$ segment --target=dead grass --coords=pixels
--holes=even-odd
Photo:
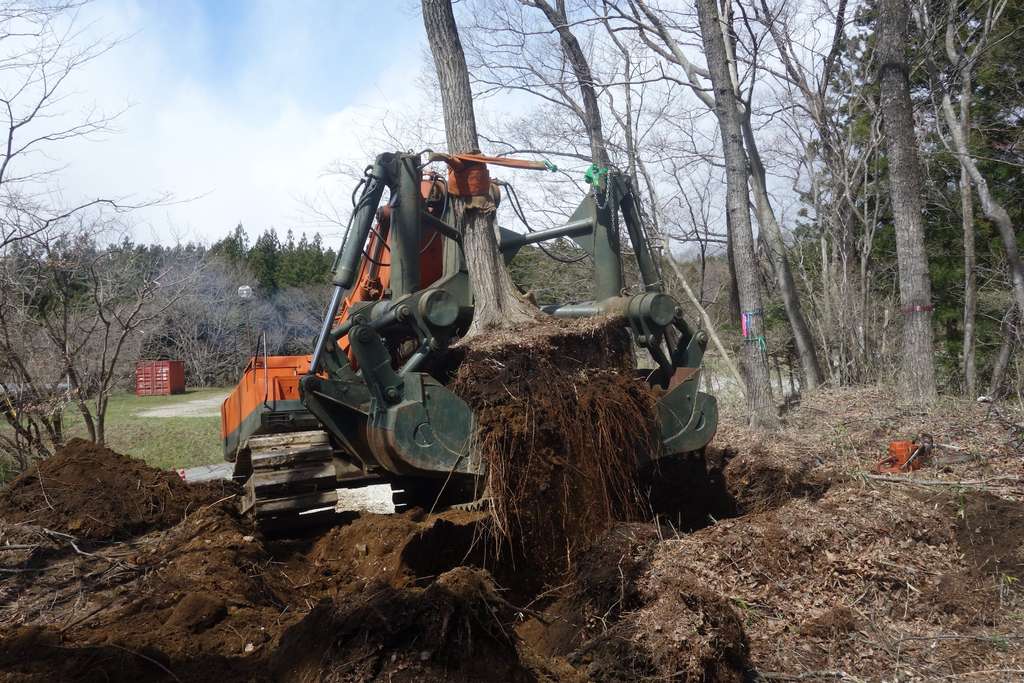
[[[868,477],[869,470],[884,456],[889,442],[898,439],[912,439],[923,433],[931,435],[935,442],[943,446],[936,453],[973,455],[970,461],[943,467],[929,467],[904,475],[874,478],[875,482],[927,487],[945,486],[990,491],[1014,500],[1024,500],[1024,413],[1012,404],[993,405],[946,397],[928,408],[908,404],[888,386],[821,390],[808,395],[784,416],[782,430],[769,436],[746,427],[738,405],[726,403],[715,444],[741,454],[760,453],[759,458],[807,467],[818,474],[840,479]]]
[[[731,482],[740,496],[762,484],[764,473],[780,473],[782,496],[740,516],[658,545],[645,588],[656,594],[680,576],[694,576],[714,593],[727,597],[742,618],[755,668],[767,680],[1016,680],[1024,677],[1024,598],[1019,587],[1024,570],[1024,457],[1020,442],[1021,412],[948,398],[926,410],[902,403],[890,389],[875,388],[818,391],[786,415],[783,430],[771,435],[750,431],[734,412],[726,412],[715,444],[736,454],[728,467],[754,473],[749,480]],[[914,437],[923,432],[949,447],[945,452],[974,455],[969,461],[929,466],[905,475],[878,476],[867,473],[884,454],[889,440]],[[799,485],[808,481],[824,484],[806,496]]]

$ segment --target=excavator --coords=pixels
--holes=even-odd
[[[483,179],[495,197],[501,197],[486,171],[490,164],[543,169],[545,163],[484,156],[392,152],[380,154],[366,169],[352,196],[354,205],[345,239],[333,266],[333,292],[310,355],[268,355],[265,343],[254,353],[221,409],[223,452],[243,490],[241,508],[266,530],[286,530],[331,519],[336,513],[340,493],[376,484],[389,484],[396,511],[413,506],[486,506],[486,465],[473,449],[474,414],[467,404],[445,386],[451,375],[452,344],[465,334],[474,316],[474,297],[458,231],[453,225],[452,196],[465,196],[465,178]],[[521,233],[501,228],[498,247],[507,264],[523,247],[568,238],[593,261],[592,300],[544,305],[541,310],[557,319],[615,315],[626,320],[635,346],[646,350],[652,367],[636,370],[657,392],[657,415],[660,422],[661,448],[649,456],[650,463],[703,450],[718,428],[716,399],[699,390],[701,362],[707,345],[706,333],[690,329],[676,301],[666,291],[642,218],[640,202],[627,175],[603,169],[592,178],[592,186],[563,226]],[[629,240],[640,282],[628,293],[623,275],[622,226]],[[428,169],[439,160],[449,164],[448,176]]]

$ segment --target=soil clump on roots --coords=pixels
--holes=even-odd
[[[615,522],[641,519],[648,507],[639,478],[642,465],[656,455],[660,442],[657,430],[655,399],[646,383],[636,375],[632,345],[623,320],[605,319],[533,326],[514,338],[478,339],[466,350],[450,387],[473,408],[476,419],[475,448],[488,468],[486,495],[490,501],[493,540],[497,553],[508,550],[534,580],[533,590],[546,581],[559,581],[575,558]]]

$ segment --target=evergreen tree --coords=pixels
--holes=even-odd
[[[231,265],[237,265],[246,262],[249,248],[248,243],[248,236],[242,224],[238,223],[232,232],[227,236],[216,242],[210,249],[210,255],[221,258]]]
[[[258,286],[264,294],[271,295],[277,291],[279,285],[278,280],[278,270],[281,260],[281,244],[274,228],[269,228],[257,239],[253,246],[248,252],[247,262]]]

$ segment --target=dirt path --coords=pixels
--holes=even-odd
[[[154,417],[159,418],[182,417],[215,417],[220,415],[220,405],[229,394],[225,393],[186,401],[172,405],[140,411],[134,414],[138,417]]]

